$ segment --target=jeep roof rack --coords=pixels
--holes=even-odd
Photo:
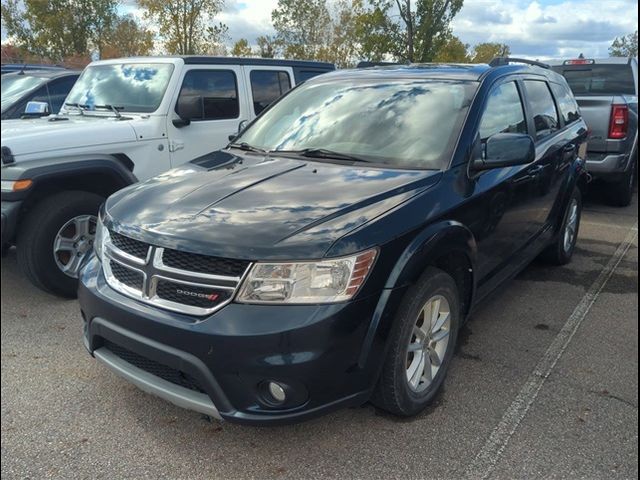
[[[512,63],[522,63],[543,68],[550,69],[550,65],[542,62],[527,59],[511,57],[496,57],[488,64],[492,67],[495,67],[508,65]]]

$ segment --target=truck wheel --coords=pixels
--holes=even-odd
[[[77,294],[78,275],[81,264],[92,250],[99,207],[104,202],[104,198],[96,194],[79,191],[70,191],[56,194],[44,199],[31,210],[22,225],[18,234],[17,249],[18,262],[28,279],[37,287],[48,292],[67,298],[75,298]]]
[[[409,290],[397,314],[396,321],[390,340],[391,344],[385,360],[382,372],[371,402],[381,409],[400,416],[411,416],[419,413],[428,405],[442,384],[452,357],[461,320],[460,301],[456,284],[452,277],[443,271],[435,268],[428,268],[417,283]]]
[[[619,182],[609,185],[609,197],[615,206],[624,207],[630,205],[637,180],[637,158],[635,158],[629,170]]]
[[[567,208],[564,214],[562,226],[556,240],[545,250],[541,253],[541,259],[548,263],[559,266],[564,265],[570,262],[575,249],[579,231],[582,211],[582,197],[579,189],[575,188],[573,193],[567,205]]]

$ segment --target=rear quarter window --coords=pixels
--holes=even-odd
[[[636,95],[636,87],[631,66],[627,64],[621,65],[595,65],[558,66],[552,68],[557,72],[563,75],[566,79],[571,89],[575,95],[610,95],[623,94]]]
[[[536,139],[541,139],[554,133],[559,127],[558,115],[553,97],[547,83],[543,81],[533,80],[525,80],[524,83],[535,126],[536,134]]]
[[[559,84],[551,83],[551,88],[557,102],[560,112],[565,124],[569,124],[581,118],[578,105],[572,94],[566,86]]]

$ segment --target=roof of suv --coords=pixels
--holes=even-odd
[[[6,77],[22,76],[22,75],[41,78],[46,79],[51,79],[68,76],[74,75],[78,75],[82,72],[79,70],[55,69],[51,69],[49,70],[26,70],[23,72],[10,72],[5,74]]]
[[[334,77],[373,78],[387,77],[392,78],[436,78],[454,80],[481,81],[493,72],[501,76],[507,74],[525,73],[542,75],[550,79],[563,79],[559,74],[549,69],[523,64],[513,63],[508,65],[493,67],[487,64],[415,64],[378,66],[346,70],[340,70],[322,75],[317,81]]]

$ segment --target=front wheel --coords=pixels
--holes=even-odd
[[[18,262],[29,280],[40,289],[67,298],[73,298],[77,295],[78,276],[80,267],[85,259],[91,252],[95,235],[98,209],[104,200],[101,196],[89,192],[72,191],[55,194],[41,201],[30,211],[18,234],[17,249]]]
[[[456,284],[452,277],[443,271],[435,268],[428,268],[417,283],[407,294],[398,312],[390,339],[391,343],[372,401],[377,407],[400,416],[412,416],[422,411],[433,398],[442,384],[449,366],[454,351],[461,318],[460,300]]]

